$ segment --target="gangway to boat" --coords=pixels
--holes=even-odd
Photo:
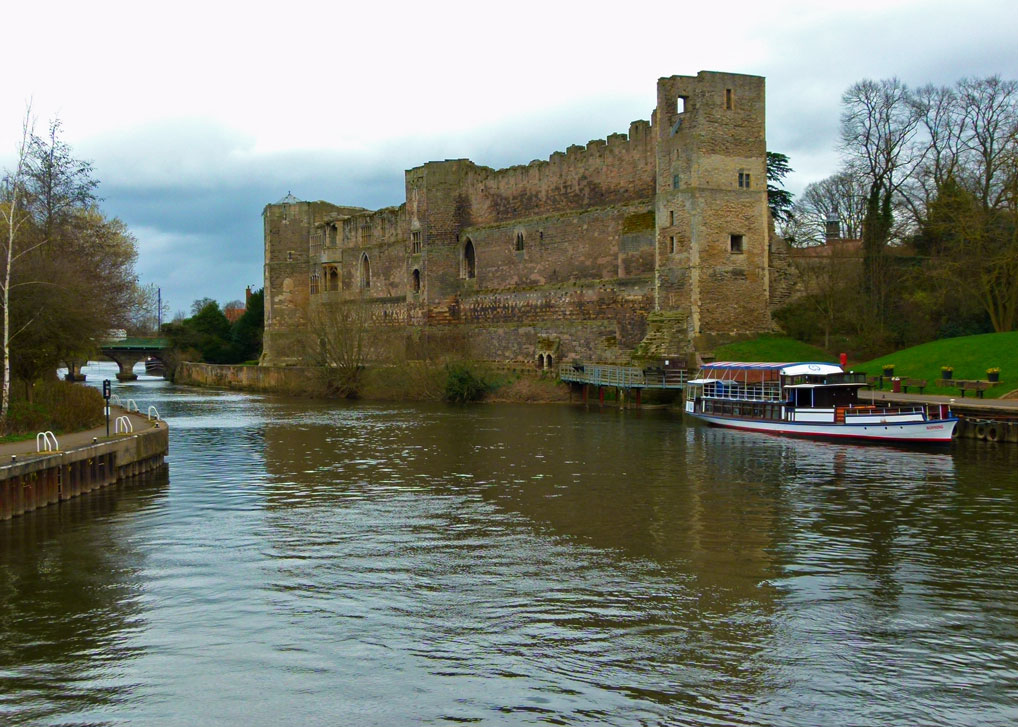
[[[689,376],[689,372],[683,369],[643,368],[632,366],[597,364],[562,364],[559,369],[559,378],[565,382],[623,389],[682,389]]]

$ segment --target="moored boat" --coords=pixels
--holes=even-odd
[[[686,385],[684,409],[687,415],[713,425],[776,434],[816,438],[844,438],[873,441],[908,443],[950,443],[958,420],[946,405],[922,405],[899,407],[882,407],[860,401],[859,390],[867,385],[865,374],[846,372],[838,365],[818,362],[781,363],[752,363],[718,362],[703,365]]]
[[[144,361],[146,374],[156,376],[161,376],[165,374],[166,369],[163,361],[154,357],[149,357]]]

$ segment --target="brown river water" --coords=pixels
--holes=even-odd
[[[498,725],[1012,725],[1018,723],[1018,446],[965,440],[939,451],[809,442],[688,425],[677,412],[571,406],[338,404],[180,387],[147,378],[115,389],[142,407],[154,404],[172,428],[168,472],[0,523],[0,725],[380,725],[476,723]],[[92,385],[116,371],[108,364],[89,370]]]

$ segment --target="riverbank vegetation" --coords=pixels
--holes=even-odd
[[[50,380],[34,384],[30,399],[24,387],[15,387],[12,391],[12,398],[7,423],[6,437],[21,438],[26,435],[33,436],[40,431],[51,430],[58,434],[99,426],[104,420],[104,400],[97,389],[62,381]]]
[[[169,339],[171,347],[167,362],[168,368],[171,372],[179,361],[191,361],[220,364],[256,363],[261,353],[264,328],[264,295],[262,289],[248,295],[244,311],[232,324],[216,301],[209,298],[196,300],[192,305],[192,315],[163,325],[161,333]]]
[[[137,282],[134,267],[137,255],[135,240],[122,221],[105,216],[99,206],[98,185],[91,163],[78,159],[61,137],[61,123],[54,119],[43,136],[36,135],[30,110],[26,114],[13,169],[5,172],[0,189],[0,308],[5,312],[0,327],[0,356],[3,364],[0,403],[0,435],[9,425],[12,388],[24,392],[29,413],[35,412],[36,382],[54,377],[56,368],[69,359],[85,360],[111,329],[135,330],[147,307],[146,291]],[[33,416],[18,414],[19,421],[34,420]]]
[[[780,228],[785,238],[800,250],[793,256],[806,294],[774,315],[790,336],[834,350],[846,350],[860,359],[942,338],[1018,329],[1018,83],[997,77],[961,79],[952,86],[910,87],[897,79],[860,81],[843,95],[841,145],[843,168],[831,177],[808,185],[793,205],[791,217]]]
[[[999,398],[1018,388],[1018,331],[1012,331],[935,340],[852,366],[853,370],[862,371],[872,376],[880,376],[885,366],[894,366],[893,376],[903,378],[922,379],[927,381],[926,393],[956,396],[960,393],[957,384],[942,386],[936,383],[942,379],[942,370],[945,366],[951,369],[952,380],[987,380],[989,369],[999,369],[999,383],[983,392],[985,398]]]
[[[832,359],[831,354],[819,347],[785,336],[765,334],[749,340],[741,341],[718,347],[714,352],[715,359],[719,361],[764,362],[827,361]]]

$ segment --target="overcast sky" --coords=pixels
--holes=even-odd
[[[628,128],[630,120],[650,118],[658,77],[710,69],[766,76],[768,149],[788,154],[795,171],[788,186],[795,191],[836,171],[839,95],[856,80],[896,76],[911,84],[952,83],[965,75],[1018,77],[1018,6],[1012,1],[725,2],[469,2],[246,2],[98,3],[20,3],[4,11],[4,53],[8,60],[0,102],[0,161],[10,167],[27,99],[31,99],[40,132],[54,115],[63,121],[65,142],[95,166],[106,213],[123,218],[139,241],[139,277],[160,286],[172,311],[186,310],[195,298],[210,296],[224,303],[262,285],[262,208],[291,191],[298,197],[375,208],[403,202],[403,170],[430,160],[465,157],[495,168],[529,161]]]

